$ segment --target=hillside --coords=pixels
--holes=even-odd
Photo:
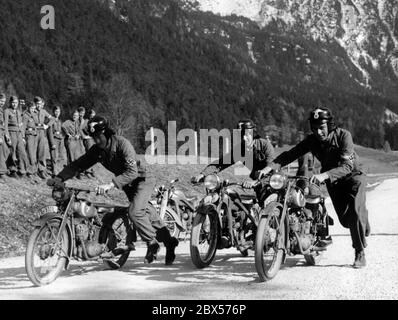
[[[22,180],[17,180],[9,178],[7,184],[0,184],[0,257],[24,254],[25,247],[30,233],[32,229],[31,222],[38,217],[37,213],[40,208],[54,203],[51,197],[51,190],[42,182],[35,184]],[[357,146],[356,149],[362,161],[365,165],[365,169],[371,174],[368,178],[368,183],[373,183],[385,179],[386,177],[397,176],[398,170],[398,153],[387,154],[381,151],[374,150]],[[202,185],[194,187],[190,183],[190,178],[201,171],[204,165],[151,165],[148,169],[157,176],[157,185],[163,184],[167,185],[169,181],[178,177],[180,181],[177,185],[188,194],[204,195],[204,190]],[[100,165],[95,166],[95,170],[102,179],[84,179],[80,180],[74,179],[67,183],[76,186],[89,185],[93,186],[103,183],[107,183],[113,176]],[[92,194],[89,199],[94,199],[99,202],[107,202],[128,205],[127,199],[123,193],[117,190],[110,191],[109,197],[96,197]],[[233,168],[230,168],[222,173],[221,177],[233,181],[242,181],[247,177],[243,176],[237,177],[233,175]],[[276,149],[278,154],[287,148]]]
[[[335,112],[337,121],[352,132],[356,141],[362,145],[379,148],[385,143],[386,131],[383,122],[385,108],[398,113],[397,81],[383,68],[373,73],[371,89],[363,86],[363,76],[344,48],[337,41],[323,41],[309,37],[298,29],[284,27],[278,23],[261,26],[252,20],[236,15],[221,17],[211,13],[185,8],[181,1],[165,0],[72,0],[68,1],[52,0],[45,2],[56,8],[56,30],[40,30],[39,25],[41,0],[2,0],[0,4],[0,91],[30,99],[36,94],[46,98],[49,106],[57,102],[64,106],[64,117],[68,116],[71,110],[81,105],[94,106],[98,112],[107,115],[118,130],[130,138],[139,151],[143,152],[147,146],[144,137],[150,126],[167,129],[167,121],[177,120],[178,128],[234,128],[238,119],[250,117],[256,120],[261,134],[268,133],[281,144],[296,142],[298,131],[308,131],[306,119],[309,110],[316,105],[328,106]],[[391,148],[398,148],[398,142],[389,134]]]

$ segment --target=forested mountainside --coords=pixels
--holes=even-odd
[[[278,20],[264,24],[242,16],[232,15],[222,16],[199,10],[185,1],[159,0],[110,1],[106,0],[50,0],[46,1],[2,0],[0,4],[0,90],[30,99],[35,95],[45,96],[49,104],[59,103],[64,106],[64,117],[80,105],[93,106],[100,112],[110,117],[114,125],[132,140],[139,152],[145,150],[145,133],[151,126],[167,129],[167,121],[176,120],[179,128],[233,128],[239,118],[248,117],[256,120],[261,134],[268,133],[281,143],[295,143],[298,131],[309,131],[306,120],[308,112],[313,106],[322,105],[332,108],[338,122],[352,131],[356,143],[380,149],[387,137],[394,137],[395,123],[385,124],[385,110],[398,113],[397,78],[387,66],[370,73],[368,80],[344,47],[336,40],[311,37],[300,29],[287,27]],[[40,7],[49,4],[55,6],[56,30],[42,30],[40,26]],[[391,138],[392,148],[398,148],[398,143]]]

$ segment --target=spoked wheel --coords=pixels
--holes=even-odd
[[[207,215],[197,214],[194,219],[190,242],[190,252],[192,261],[194,265],[198,268],[203,268],[208,266],[213,260],[215,256],[217,247],[218,229],[218,223],[217,216],[216,212],[212,212]]]
[[[113,261],[117,263],[118,266],[122,267],[126,262],[130,253],[129,246],[133,243],[134,239],[134,234],[129,224],[129,220],[127,214],[119,214],[111,217],[101,228],[99,236],[99,243],[103,243],[106,244],[106,250],[111,253],[115,254]],[[109,266],[114,267],[113,264]]]
[[[308,265],[314,266],[319,264],[319,263],[322,258],[322,252],[312,252],[309,254],[304,255],[304,257]]]
[[[62,222],[58,219],[54,219],[46,222],[46,224],[41,227],[35,228],[29,239],[25,256],[25,266],[27,274],[32,283],[37,286],[41,286],[49,284],[55,280],[63,270],[68,257],[68,252],[70,244],[70,241],[66,227],[59,236],[59,229]]]
[[[285,228],[284,221],[280,221],[281,213],[281,208],[277,206],[273,206],[268,215],[261,218],[258,226],[255,247],[255,263],[256,269],[261,281],[266,281],[275,277],[280,268],[284,256],[285,240]]]
[[[178,239],[180,232],[179,227],[178,229],[177,223],[175,219],[171,213],[167,210],[166,209],[163,220],[170,233],[171,236],[176,238]]]

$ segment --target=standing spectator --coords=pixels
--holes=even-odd
[[[24,131],[23,126],[22,115],[18,109],[19,99],[15,96],[10,96],[10,107],[5,110],[4,115],[4,124],[6,136],[11,142],[10,175],[12,177],[17,178],[17,170],[21,177],[25,176],[26,172],[26,165],[28,161],[25,149],[25,141],[23,137]]]
[[[0,94],[0,182],[4,182],[4,178],[7,173],[6,158],[7,160],[8,149],[6,145],[5,132],[4,119],[4,115],[3,108],[6,102],[6,97],[4,94]]]
[[[39,121],[35,103],[28,103],[28,108],[23,114],[23,119],[24,135],[26,143],[27,159],[28,157],[27,168],[27,177],[31,179],[34,174],[37,174],[37,125]]]
[[[93,138],[89,135],[87,125],[89,120],[85,118],[86,111],[84,107],[80,107],[78,108],[79,116],[79,123],[82,135],[82,140],[84,149],[82,153],[86,153],[91,147],[94,143]],[[88,177],[95,177],[94,173],[93,168],[90,168],[83,172]]]
[[[58,105],[53,108],[54,123],[48,128],[47,132],[52,165],[52,175],[55,176],[61,171],[63,167],[64,155],[64,137],[62,127],[62,122],[59,118],[61,114],[61,109]]]
[[[86,134],[87,139],[85,139],[85,147],[86,151],[90,149],[95,143],[93,138],[89,135],[88,128],[87,126],[88,122],[96,116],[96,113],[94,109],[90,109],[88,113],[88,118],[87,116],[86,124],[84,129],[84,133]]]
[[[44,100],[40,97],[35,97],[34,100],[37,109],[38,117],[39,123],[38,121],[37,130],[38,134],[37,137],[37,149],[38,171],[38,176],[43,179],[48,178],[46,167],[46,147],[47,143],[46,131],[52,124],[54,120],[50,114],[44,109]]]
[[[81,140],[81,132],[79,122],[79,113],[76,109],[72,116],[72,120],[68,120],[63,123],[62,128],[64,133],[66,137],[65,144],[68,157],[68,164],[76,160],[83,155],[83,148]],[[79,179],[81,178],[80,174],[76,177]]]

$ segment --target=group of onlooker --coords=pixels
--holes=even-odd
[[[70,163],[85,153],[94,143],[87,130],[88,119],[95,117],[95,111],[91,108],[86,116],[86,108],[80,107],[74,111],[71,119],[64,122],[60,119],[62,108],[57,105],[53,107],[51,116],[44,108],[46,102],[40,97],[34,97],[33,101],[27,101],[25,110],[21,109],[25,104],[15,96],[8,97],[9,104],[6,108],[7,98],[5,94],[0,94],[0,181],[4,179],[6,175],[15,178],[21,177],[34,178],[36,175],[42,179],[48,178],[47,167],[48,152],[51,160],[50,170],[53,177],[62,169],[66,162]],[[95,177],[93,169],[83,172],[88,177]]]

